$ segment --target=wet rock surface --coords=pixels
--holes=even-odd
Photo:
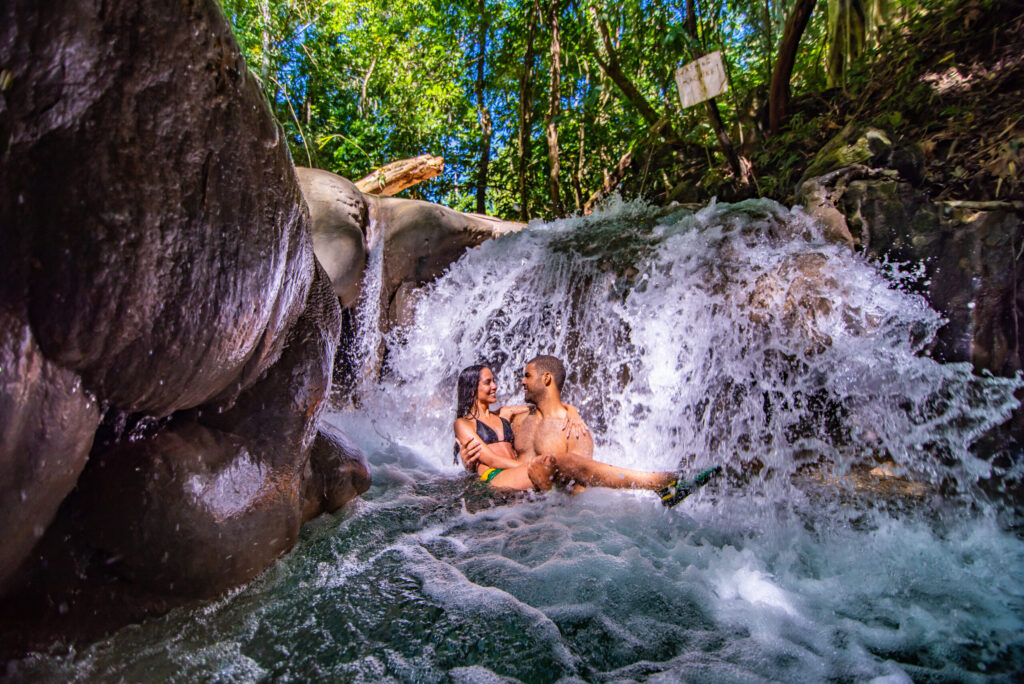
[[[81,380],[76,374],[49,361],[42,355],[27,324],[0,305],[0,456],[0,536],[4,541],[4,551],[0,556],[0,595],[6,590],[8,581],[51,522],[61,502],[73,487],[86,462],[99,418],[96,402],[83,391]]]
[[[259,458],[243,437],[184,421],[150,438],[121,444],[95,458],[82,478],[74,502],[79,528],[75,532],[91,546],[106,553],[116,571],[135,583],[171,594],[206,598],[249,579],[295,543],[300,525],[300,470],[272,467]]]
[[[807,205],[810,213],[828,224],[829,219],[822,212],[838,217],[834,222],[841,229],[848,228],[854,246],[871,258],[902,263],[910,267],[923,264],[923,273],[915,286],[949,322],[939,330],[931,352],[940,361],[970,361],[977,370],[1008,376],[1024,368],[1019,336],[1020,323],[1024,310],[1024,266],[1018,257],[1024,244],[1024,205],[1018,202],[933,202],[897,169],[877,169],[856,165],[835,170],[804,182],[798,192],[798,200]]]
[[[75,631],[57,617],[69,612],[104,630],[173,605],[183,597],[210,596],[250,579],[295,543],[312,472],[309,453],[328,391],[340,330],[340,308],[328,277],[315,261],[308,216],[281,132],[241,57],[217,2],[185,2],[13,1],[0,8],[0,63],[6,74],[0,99],[0,362],[0,528],[7,542],[0,552],[0,634],[37,634],[41,642]],[[126,598],[140,609],[119,612],[107,605]],[[144,428],[124,431],[125,421]]]
[[[89,389],[122,409],[164,415],[205,402],[245,373],[250,383],[278,357],[284,334],[298,316],[306,296],[312,248],[287,150],[254,79],[249,75],[216,3],[38,2],[6,2],[0,36],[0,61],[12,76],[0,111],[5,143],[0,173],[0,214],[6,218],[2,241],[5,265],[0,291],[5,300],[25,303],[38,344],[49,359],[81,374]]]
[[[301,471],[314,438],[330,387],[334,358],[341,331],[340,309],[325,271],[316,263],[315,275],[305,309],[288,334],[286,348],[281,357],[253,387],[241,394],[230,410],[220,411],[213,407],[202,407],[195,412],[198,423],[244,437],[257,456],[271,467]]]
[[[308,520],[322,513],[332,513],[357,496],[367,491],[371,483],[366,457],[362,450],[341,431],[328,424],[322,424],[315,438],[309,460],[311,470],[306,487],[303,519]]]

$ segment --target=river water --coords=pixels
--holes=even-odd
[[[966,364],[939,364],[923,354],[943,320],[912,290],[920,273],[875,265],[823,240],[805,215],[765,200],[692,212],[617,203],[589,218],[538,225],[471,250],[419,299],[413,324],[386,337],[367,333],[358,345],[365,360],[387,343],[384,379],[363,373],[354,400],[339,401],[328,417],[366,450],[375,484],[361,500],[307,525],[297,548],[252,583],[220,599],[121,630],[103,641],[77,650],[59,644],[8,667],[12,681],[573,681],[746,682],[775,681],[1016,681],[1024,670],[1024,550],[1018,516],[998,490],[1021,476],[970,446],[1013,411],[1018,380],[974,376]],[[670,510],[649,493],[592,489],[576,496],[499,497],[452,466],[451,424],[457,371],[484,360],[496,370],[501,403],[521,403],[518,380],[523,364],[538,352],[560,355],[570,369],[565,395],[593,427],[597,459],[635,468],[696,470],[722,463],[726,475]],[[372,302],[378,282],[372,268],[365,287]]]

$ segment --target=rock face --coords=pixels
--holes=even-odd
[[[207,595],[250,578],[293,544],[302,519],[312,445],[330,380],[340,327],[338,302],[314,257],[309,220],[284,141],[215,1],[10,0],[0,10],[0,60],[6,86],[0,94],[0,327],[0,533],[7,542],[0,551],[0,592],[86,468],[69,511],[87,521],[76,542],[115,554],[126,576],[187,595]],[[86,460],[100,416],[99,406],[118,412],[166,419],[155,435],[96,448]],[[366,490],[366,477],[343,464],[333,476],[333,504]]]
[[[999,375],[1011,375],[1024,367],[1019,330],[1024,310],[1024,264],[1019,257],[1024,240],[1024,205],[1005,202],[933,202],[916,188],[922,179],[920,155],[913,146],[894,147],[883,132],[849,127],[839,134],[811,165],[797,189],[797,201],[826,224],[833,239],[850,243],[870,257],[924,265],[925,275],[920,286],[929,303],[949,320],[938,334],[931,353],[942,361],[970,361],[978,371],[987,370]]]
[[[73,486],[85,464],[99,418],[97,403],[84,392],[80,377],[46,359],[40,351],[27,323],[0,306],[0,447],[0,527],[5,545],[0,555],[0,594],[20,562],[30,551],[52,520],[62,499]]]
[[[467,214],[424,201],[365,195],[350,181],[324,170],[297,168],[296,174],[310,210],[315,255],[330,275],[333,288],[345,307],[352,307],[359,298],[364,271],[370,249],[381,242],[382,262],[381,300],[384,323],[394,324],[402,321],[408,301],[414,297],[415,290],[437,278],[468,249],[492,237],[522,229],[525,225],[476,214]]]
[[[314,251],[329,276],[334,291],[341,301],[343,307],[353,307],[356,303],[367,257],[367,244],[366,235],[369,225],[367,202],[362,192],[350,181],[327,171],[297,167],[296,175],[310,212]]]

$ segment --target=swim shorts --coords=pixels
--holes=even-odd
[[[504,470],[502,469],[494,468],[490,468],[486,470],[480,477],[481,482],[488,483],[495,477]]]

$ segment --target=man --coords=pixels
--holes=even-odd
[[[526,364],[522,380],[526,401],[534,405],[529,411],[512,417],[514,447],[520,466],[502,469],[507,473],[500,486],[507,489],[547,491],[555,487],[575,490],[582,485],[616,488],[638,488],[656,490],[664,505],[672,506],[683,500],[696,487],[704,484],[721,470],[717,467],[702,473],[690,484],[674,473],[640,471],[593,461],[593,441],[588,430],[577,432],[564,430],[568,408],[561,400],[561,390],[566,376],[564,364],[554,356],[539,355]],[[462,455],[469,464],[482,456],[484,443],[473,437]]]

